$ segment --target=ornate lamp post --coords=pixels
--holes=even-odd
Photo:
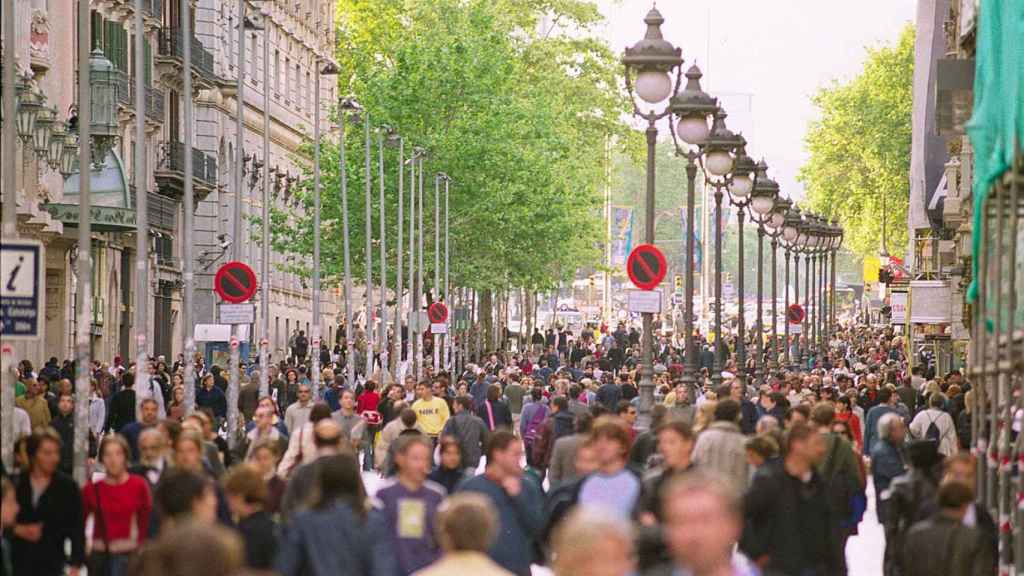
[[[653,244],[655,240],[655,153],[657,137],[657,121],[671,113],[670,107],[659,112],[653,107],[667,99],[678,90],[682,61],[681,50],[663,38],[661,27],[665,20],[656,8],[652,8],[644,19],[647,29],[643,39],[625,50],[622,61],[625,66],[625,76],[626,86],[633,101],[634,115],[647,121],[646,135],[647,149],[645,242]],[[646,428],[650,421],[650,412],[654,403],[653,384],[653,352],[652,313],[643,313],[643,319],[641,380],[639,385],[640,401],[640,413],[639,428]],[[644,102],[647,112],[641,109],[636,97]],[[675,88],[672,77],[672,71],[676,72]]]
[[[716,100],[704,92],[700,87],[701,70],[694,64],[686,73],[687,83],[684,89],[672,97],[670,104],[673,114],[679,119],[672,134],[687,145],[684,151],[676,140],[676,153],[686,157],[687,187],[686,237],[685,241],[686,263],[684,274],[684,313],[685,355],[682,379],[689,389],[696,385],[698,370],[698,355],[693,326],[694,304],[695,239],[693,233],[695,225],[695,180],[697,169],[697,161],[703,161],[702,151],[710,132],[708,121],[718,109]]]
[[[790,304],[790,261],[792,256],[794,267],[793,281],[794,291],[794,301],[798,300],[799,292],[799,257],[796,249],[799,236],[799,228],[802,224],[802,217],[798,207],[794,206],[785,214],[782,233],[785,249],[784,304],[787,315]],[[787,317],[784,326],[784,357],[786,366],[790,367],[796,359],[792,357],[790,339],[790,324]]]
[[[742,143],[737,150],[732,173],[732,177],[728,185],[730,203],[737,208],[738,251],[737,324],[737,335],[735,347],[736,355],[736,370],[737,376],[745,391],[747,382],[746,361],[745,297],[744,282],[745,275],[744,256],[744,222],[747,209],[751,204],[751,193],[755,186],[757,174],[757,166],[751,158],[746,154],[745,148],[746,140],[738,135],[739,139]]]
[[[842,245],[844,238],[844,231],[839,225],[838,219],[834,219],[832,223],[835,229],[835,239],[831,251],[831,300],[829,308],[830,317],[828,321],[829,323],[828,334],[831,335],[835,328],[835,319],[838,301],[837,298],[837,254]]]
[[[109,152],[113,149],[118,137],[117,106],[117,89],[114,77],[115,72],[113,64],[106,58],[100,48],[92,50],[89,61],[89,82],[92,108],[90,126],[91,142],[94,152],[92,160],[93,164],[102,164]]]
[[[767,165],[763,159],[758,164],[753,188],[750,195],[749,206],[751,214],[751,221],[757,224],[757,297],[756,310],[757,318],[755,330],[757,349],[755,365],[755,380],[758,385],[764,382],[765,371],[764,360],[763,283],[763,247],[766,230],[766,224],[770,224],[779,190],[778,184],[767,177]]]
[[[777,369],[779,356],[778,343],[777,318],[777,251],[780,237],[782,237],[786,214],[792,207],[792,201],[787,198],[777,196],[774,203],[774,208],[767,220],[765,227],[765,232],[771,239],[771,262],[770,267],[772,271],[771,278],[771,349],[767,367],[771,370]]]
[[[714,188],[715,212],[715,300],[715,346],[714,365],[710,376],[715,390],[721,385],[724,362],[724,343],[722,327],[722,258],[721,241],[723,232],[722,227],[722,208],[723,190],[729,186],[732,180],[734,161],[733,153],[741,148],[744,143],[743,139],[729,130],[725,125],[727,115],[723,109],[719,108],[715,115],[711,131],[704,146],[705,158],[704,166],[707,180]]]

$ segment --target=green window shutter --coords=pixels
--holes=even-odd
[[[147,86],[152,86],[152,47],[149,38],[143,38],[144,52],[144,80]]]
[[[91,44],[92,48],[101,47],[103,43],[104,27],[104,21],[101,15],[97,11],[92,11],[90,15],[91,17]]]

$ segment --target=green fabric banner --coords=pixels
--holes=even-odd
[[[973,114],[967,128],[975,153],[975,163],[973,187],[974,203],[972,239],[973,245],[973,276],[967,299],[974,301],[978,294],[978,265],[981,246],[984,203],[993,185],[1002,174],[1012,166],[1015,150],[1024,143],[1024,0],[981,0],[977,22],[976,63]]]

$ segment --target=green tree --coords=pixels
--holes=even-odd
[[[800,170],[798,178],[807,188],[807,204],[810,209],[829,216],[837,216],[846,232],[845,245],[858,255],[876,254],[882,243],[883,220],[886,224],[885,246],[898,251],[907,244],[906,222],[909,197],[914,31],[909,24],[894,44],[868,50],[864,66],[860,74],[847,83],[835,83],[819,91],[813,98],[822,118],[812,124],[805,138],[810,158]]]
[[[441,170],[451,176],[450,219],[452,284],[484,290],[512,287],[545,289],[600,259],[601,221],[606,152],[609,142],[635,142],[620,118],[627,109],[616,56],[591,33],[601,17],[592,1],[571,0],[343,0],[338,11],[340,93],[353,94],[368,112],[372,126],[393,125],[406,138],[406,155],[414,144],[429,150],[425,182],[426,274],[432,278],[435,248],[433,240],[433,174]],[[327,281],[337,281],[342,273],[342,238],[338,152],[335,135],[322,139],[322,271]],[[273,212],[274,247],[293,256],[292,269],[306,273],[312,246],[312,185],[309,177],[295,196],[293,207]],[[365,234],[363,127],[350,127],[345,132],[353,274],[363,277]],[[389,282],[393,282],[397,228],[397,152],[392,148],[385,151],[385,196]],[[379,235],[377,135],[372,133],[372,213],[374,242]],[[538,22],[545,16],[573,33],[538,33]],[[374,276],[378,271],[378,247],[373,246]],[[406,171],[405,202],[408,207],[409,179]]]

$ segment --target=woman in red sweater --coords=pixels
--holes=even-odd
[[[144,477],[128,474],[129,448],[127,442],[122,436],[114,434],[104,437],[99,448],[99,458],[106,471],[105,477],[101,480],[88,483],[82,490],[84,520],[93,515],[93,533],[90,566],[101,555],[107,555],[108,574],[117,575],[125,573],[130,555],[139,548],[147,535],[152,503],[148,485]]]

